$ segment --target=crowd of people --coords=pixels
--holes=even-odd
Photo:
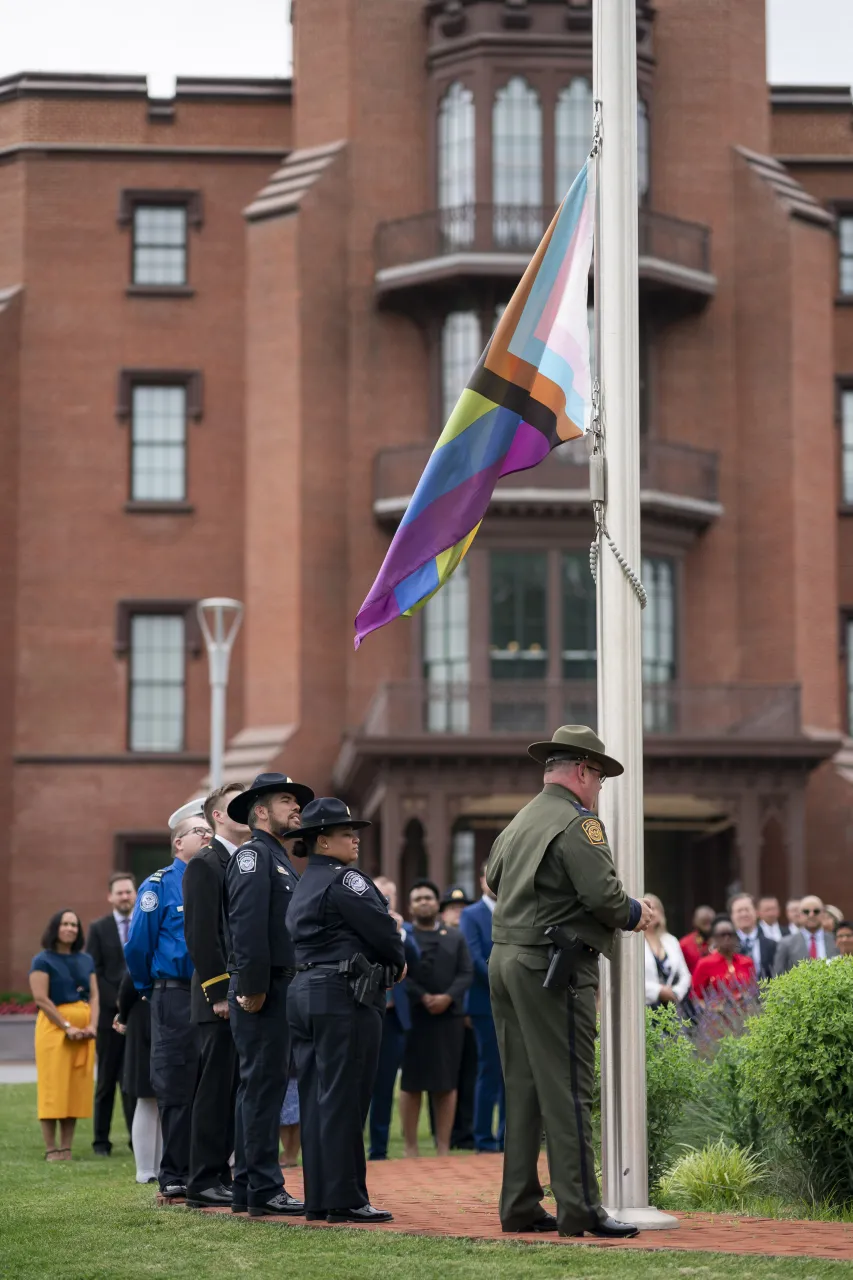
[[[354,1046],[342,1035],[342,1015],[352,1003],[353,974],[325,970],[348,965],[357,953],[383,962],[384,973],[371,998],[379,1020],[363,1019],[351,1031],[377,1040],[376,1068],[350,1122],[368,1130],[370,1160],[386,1159],[397,1084],[406,1155],[417,1156],[419,1118],[425,1094],[435,1149],[442,1155],[455,1148],[494,1153],[503,1149],[503,1082],[489,994],[488,966],[494,897],[483,879],[476,901],[458,884],[444,891],[427,879],[413,883],[402,919],[394,882],[347,869],[357,860],[359,824],[340,801],[316,801],[310,789],[278,774],[259,776],[249,789],[233,783],[180,810],[169,819],[173,861],[137,886],[129,872],[115,871],[106,887],[109,912],[89,925],[88,943],[76,912],[63,910],[51,918],[29,978],[40,1013],[37,1023],[38,1108],[48,1161],[69,1159],[76,1119],[93,1115],[93,1151],[108,1158],[117,1090],[141,1183],[156,1183],[163,1199],[262,1215],[300,1213],[307,1207],[285,1192],[282,1170],[295,1165],[305,1138],[307,1097],[329,1092],[328,1068],[337,1055],[342,1073],[351,1072]],[[359,1163],[331,1190],[332,1204],[307,1205],[308,1212],[380,1215],[368,1203]],[[331,920],[304,921],[303,904],[317,864],[343,878],[323,894],[323,910],[345,935],[337,949]],[[308,1125],[326,1132],[314,1146],[327,1150],[342,1117],[328,1108],[321,1125],[308,1104]],[[384,936],[373,937],[378,922],[368,914],[346,933],[346,915],[369,894]]]
[[[370,1160],[387,1159],[396,1084],[406,1156],[415,1157],[424,1094],[436,1150],[507,1151],[500,1215],[505,1229],[624,1235],[635,1229],[607,1218],[590,1190],[589,1124],[599,956],[610,954],[617,929],[645,932],[645,993],[648,1006],[675,1005],[686,1019],[698,1020],[716,992],[744,992],[799,963],[853,954],[853,924],[813,894],[787,903],[784,923],[776,898],[736,893],[722,913],[700,905],[685,938],[670,934],[660,898],[630,899],[619,884],[595,805],[603,780],[622,771],[590,729],[565,725],[550,742],[531,745],[530,754],[546,767],[543,791],[500,836],[481,874],[479,897],[423,879],[411,885],[403,920],[395,883],[357,870],[361,822],[340,799],[322,798],[284,774],[260,774],[248,788],[230,783],[171,815],[172,861],[138,886],[126,871],[112,874],[108,887],[109,912],[90,925],[87,949],[81,920],[69,909],[51,917],[29,979],[39,1010],[36,1029],[38,1111],[48,1161],[70,1160],[76,1119],[94,1114],[93,1150],[109,1158],[115,1094],[119,1092],[140,1182],[157,1184],[162,1199],[260,1217],[278,1215],[359,1223],[388,1222],[392,1214],[369,1204],[363,1130],[368,1127]],[[542,1213],[533,1164],[542,1130],[562,1131],[573,1113],[579,1129],[548,1149],[562,1217]],[[283,1170],[296,1164],[301,1143],[305,1201],[287,1191]],[[547,1066],[563,1053],[572,1067],[567,1077]]]

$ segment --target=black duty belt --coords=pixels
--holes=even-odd
[[[291,967],[277,966],[271,966],[270,971],[271,978],[280,978],[284,977],[289,978],[293,978],[298,970]]]
[[[348,976],[350,972],[350,959],[332,963],[312,962],[297,965],[297,972],[303,972],[311,970],[315,970],[331,972]]]
[[[167,989],[178,989],[190,991],[191,987],[190,980],[172,979],[155,979],[152,984],[153,988],[162,990]]]

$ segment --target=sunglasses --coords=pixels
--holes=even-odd
[[[725,930],[723,931],[716,932],[712,935],[715,940],[725,938],[733,938],[736,936],[734,932],[730,930]]]
[[[823,909],[813,908],[801,908],[801,915],[815,915],[819,916],[823,914]]]

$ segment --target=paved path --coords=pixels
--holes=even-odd
[[[416,1235],[525,1242],[563,1246],[656,1250],[707,1251],[760,1256],[791,1256],[853,1260],[853,1224],[819,1223],[738,1217],[733,1215],[679,1214],[679,1229],[641,1233],[635,1240],[617,1243],[585,1236],[582,1240],[563,1239],[553,1235],[502,1235],[496,1211],[502,1164],[501,1155],[460,1155],[445,1159],[391,1160],[368,1165],[368,1184],[373,1204],[393,1211],[396,1220],[384,1227],[363,1227],[358,1230],[384,1230]],[[287,1189],[299,1197],[302,1193],[302,1170],[286,1170]],[[261,1223],[278,1227],[305,1225],[303,1219],[260,1219]],[[340,1229],[324,1223],[307,1224],[322,1230]],[[542,1168],[543,1183],[547,1181],[547,1168]]]
[[[0,1062],[0,1084],[15,1084],[36,1082],[36,1067],[34,1062]]]

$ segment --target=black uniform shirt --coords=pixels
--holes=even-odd
[[[243,995],[267,993],[270,987],[270,969],[295,968],[294,948],[286,926],[286,917],[299,878],[282,847],[274,837],[260,830],[254,830],[250,839],[232,854],[226,867],[224,891],[226,912],[231,941],[228,971],[238,974],[237,993]]]
[[[367,875],[330,857],[311,853],[306,868],[294,892],[287,925],[294,943],[297,963],[333,963],[350,958],[359,951],[371,963],[393,966],[400,972],[405,964],[404,944],[390,915],[384,898]]]
[[[227,998],[229,983],[227,960],[230,948],[224,929],[222,902],[224,877],[229,859],[229,849],[214,836],[210,844],[192,858],[182,880],[184,912],[184,935],[194,967],[191,992],[191,1015],[194,1022],[219,1022],[218,1016],[213,1011],[212,1005]]]

